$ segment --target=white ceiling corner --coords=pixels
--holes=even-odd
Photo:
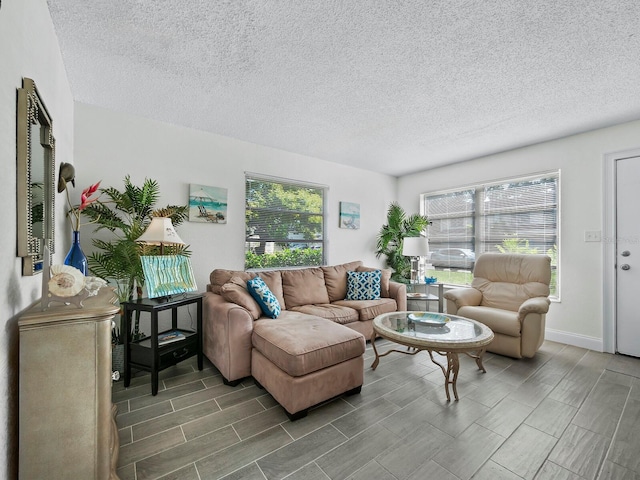
[[[640,3],[636,0],[494,0],[401,1],[353,0],[112,0],[48,0],[74,98],[81,102],[233,137],[251,142],[397,176],[640,118]]]

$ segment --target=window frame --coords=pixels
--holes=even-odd
[[[327,247],[328,242],[327,235],[327,203],[329,188],[327,185],[300,180],[274,176],[251,172],[245,172],[245,200],[244,204],[245,210],[244,215],[245,227],[244,268],[248,271],[255,271],[276,269],[291,269],[311,267],[318,267],[326,263]],[[295,245],[304,244],[308,245],[313,244],[320,244],[321,258],[319,264],[309,264],[279,265],[259,267],[247,266],[247,255],[250,249],[249,245],[253,240],[249,234],[249,222],[247,217],[249,209],[247,194],[248,192],[248,182],[253,181],[282,185],[288,187],[297,187],[321,191],[322,199],[321,213],[312,212],[314,213],[292,210],[285,211],[293,215],[300,214],[310,216],[318,216],[322,217],[321,224],[321,238],[317,239],[281,238],[274,237],[262,240],[267,243],[271,242],[273,243]],[[269,207],[263,207],[266,211]]]
[[[476,253],[476,257],[482,253],[496,250],[485,250],[484,245],[494,245],[484,232],[487,218],[496,213],[486,213],[483,208],[477,208],[476,204],[483,205],[478,199],[491,189],[501,185],[528,182],[533,182],[546,179],[555,179],[555,243],[557,256],[552,265],[552,271],[555,278],[555,290],[551,292],[550,299],[560,301],[561,212],[561,169],[525,175],[510,177],[464,185],[444,190],[437,190],[420,194],[420,210],[423,215],[428,215],[427,200],[431,198],[459,193],[462,195],[467,192],[473,192],[474,204],[470,217],[473,224],[473,232],[471,236],[472,250]],[[521,214],[529,214],[548,211],[533,208],[528,210],[520,211]],[[427,233],[431,249],[440,242],[432,242],[432,240],[429,226]],[[462,248],[470,247],[459,247],[455,244],[447,243],[441,249]],[[456,286],[464,284],[456,283],[448,283]],[[538,253],[547,254],[548,249]],[[452,218],[465,218],[461,216]]]

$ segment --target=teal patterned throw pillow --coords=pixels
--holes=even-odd
[[[374,270],[376,271],[361,272],[347,271],[347,300],[374,300],[380,298],[381,286],[381,270]]]
[[[247,281],[247,290],[260,306],[265,315],[271,318],[277,318],[281,311],[280,305],[277,299],[263,280],[259,276]]]

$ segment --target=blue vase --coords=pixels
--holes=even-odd
[[[87,259],[85,255],[82,250],[80,242],[80,231],[73,231],[72,244],[70,249],[66,257],[63,264],[74,267],[81,271],[85,276],[88,274]]]

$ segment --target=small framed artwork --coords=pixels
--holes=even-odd
[[[360,206],[358,203],[344,202],[340,202],[339,227],[347,229],[360,229]]]
[[[195,184],[190,184],[189,205],[189,221],[195,222],[212,223],[227,223],[227,189],[218,187]]]

